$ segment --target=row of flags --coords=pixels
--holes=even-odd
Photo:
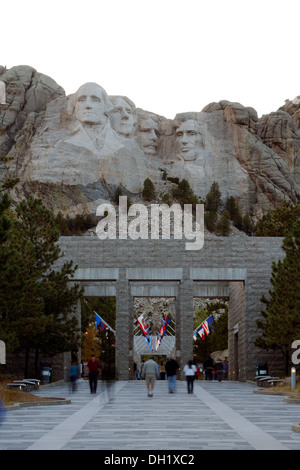
[[[209,328],[210,327],[212,331],[213,329],[214,316],[211,314],[209,317],[204,320],[194,332],[193,337],[195,341],[197,338],[197,333],[203,341],[205,339],[205,335],[208,335],[210,331]]]
[[[151,336],[145,320],[142,313],[137,319],[139,325],[142,332],[143,336],[151,351],[153,352],[153,348]],[[160,329],[158,333],[157,331],[155,350],[157,351],[166,332],[169,323],[170,323],[171,319],[166,313],[164,319],[162,319]],[[104,329],[108,329],[115,334],[115,330],[109,326],[109,324],[94,311],[95,317],[95,329],[98,330],[100,336]]]
[[[161,320],[161,325],[159,331],[157,332],[156,339],[155,350],[157,351],[165,334],[167,330],[168,324],[170,323],[171,319],[166,313],[164,319]],[[143,318],[143,314],[141,314],[137,319],[137,323],[138,323],[141,329],[143,335],[151,351],[153,352],[153,348],[152,341],[150,334],[149,329],[147,326],[145,319]]]
[[[207,336],[210,332],[209,328],[213,329],[214,316],[210,315],[209,317],[204,320],[194,332],[193,337],[195,341],[198,334],[203,341],[205,339],[205,335]],[[159,331],[157,332],[156,339],[155,350],[157,351],[166,332],[171,319],[166,313],[163,319],[161,321],[161,325]],[[138,323],[142,332],[143,336],[151,351],[153,352],[153,348],[152,341],[145,319],[143,317],[143,313],[137,319],[137,323]],[[100,335],[104,329],[108,329],[115,334],[115,330],[110,327],[95,311],[95,318],[96,330],[98,330]]]

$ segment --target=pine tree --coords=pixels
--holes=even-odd
[[[221,206],[221,192],[219,188],[219,184],[215,181],[211,186],[210,190],[206,197],[205,202],[205,209],[208,213],[209,212],[217,213]]]
[[[283,201],[280,207],[270,210],[257,224],[255,228],[255,235],[258,236],[281,237],[285,237],[292,231],[293,225],[295,221],[300,219],[300,200],[295,205],[290,201]]]
[[[150,201],[154,199],[155,197],[155,188],[152,182],[148,177],[144,182],[144,187],[142,193],[143,199],[147,201]]]
[[[172,195],[178,202],[181,206],[184,206],[184,204],[190,204],[195,205],[198,203],[198,199],[191,188],[189,183],[186,179],[182,179],[184,180],[179,181],[177,187],[172,189]]]
[[[216,227],[218,235],[223,236],[228,236],[230,233],[230,221],[229,214],[227,210],[224,210],[222,214],[221,218],[217,224],[217,227]]]
[[[25,378],[27,374],[29,351],[34,350],[38,362],[38,352],[42,351],[50,355],[70,349],[78,339],[78,324],[72,315],[82,294],[82,290],[76,284],[70,288],[69,283],[76,269],[71,262],[64,263],[59,271],[52,266],[62,255],[57,242],[59,238],[59,232],[55,224],[52,213],[45,208],[40,200],[29,197],[28,201],[23,201],[17,206],[15,217],[11,219],[11,227],[5,243],[1,244],[0,295],[0,336],[6,342],[8,350],[18,352],[25,351],[26,355],[25,368]]]
[[[263,296],[261,300],[266,307],[262,313],[263,319],[256,322],[258,326],[262,331],[262,335],[256,339],[255,345],[266,350],[280,350],[285,358],[285,371],[288,376],[290,348],[293,341],[300,338],[300,220],[293,223],[292,232],[284,239],[282,247],[285,253],[285,258],[272,265],[272,273],[271,280],[272,288],[269,292],[269,298]]]

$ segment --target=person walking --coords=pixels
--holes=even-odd
[[[214,362],[209,353],[206,359],[203,364],[203,365],[205,372],[205,380],[212,380],[213,378]]]
[[[144,365],[142,373],[142,378],[145,378],[148,392],[148,397],[153,397],[153,393],[156,380],[158,378],[159,374],[158,366],[156,362],[152,359],[150,359],[144,363]]]
[[[215,364],[216,376],[216,381],[217,379],[220,383],[222,381],[223,375],[223,363],[220,358],[218,358]]]
[[[223,364],[223,376],[224,380],[227,380],[228,378],[228,366],[229,366],[227,357],[225,357]]]
[[[184,369],[184,373],[186,377],[187,386],[187,390],[189,394],[192,394],[193,392],[193,385],[195,378],[195,374],[197,369],[195,365],[193,364],[191,360],[185,365]]]
[[[69,368],[69,376],[70,386],[70,390],[72,393],[76,392],[77,388],[77,382],[79,375],[79,371],[78,362],[73,360]]]
[[[97,385],[98,377],[100,369],[100,364],[98,360],[96,358],[94,354],[92,354],[88,362],[87,367],[88,374],[89,378],[90,392],[92,393],[96,393],[97,389]]]
[[[168,387],[169,393],[174,393],[176,389],[176,378],[177,370],[179,366],[177,362],[174,358],[169,358],[166,363],[165,366],[165,370],[167,375]]]

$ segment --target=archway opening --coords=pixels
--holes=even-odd
[[[228,358],[229,354],[228,345],[228,308],[229,298],[224,297],[220,298],[212,298],[194,297],[193,301],[194,307],[194,320],[193,325],[194,329],[193,336],[194,341],[193,346],[193,356],[194,362],[200,369],[199,379],[203,379],[214,378],[214,374],[206,374],[205,369],[206,360],[211,357],[215,363],[219,358],[223,363],[227,361],[226,369],[228,366]],[[228,379],[228,371],[224,377]]]
[[[102,374],[111,378],[115,378],[115,369],[116,323],[116,297],[84,297],[81,308],[82,336],[81,361],[83,372],[85,375],[86,365],[91,355],[94,354],[100,362]]]
[[[133,308],[134,312],[133,319],[133,353],[134,369],[135,373],[133,378],[137,378],[142,368],[142,363],[150,357],[155,358],[162,376],[164,371],[164,365],[168,357],[175,356],[176,350],[176,297],[135,297],[133,301]]]

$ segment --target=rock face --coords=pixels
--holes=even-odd
[[[0,66],[0,82],[5,84],[6,104],[0,104],[0,153],[12,158],[9,163],[2,163],[1,180],[9,176],[21,178],[10,197],[17,201],[31,194],[44,199],[46,205],[55,210],[71,214],[82,213],[95,213],[98,205],[105,200],[113,200],[116,189],[120,184],[124,194],[132,195],[141,193],[145,178],[150,178],[155,184],[161,180],[163,168],[169,176],[187,179],[197,196],[204,198],[214,181],[218,181],[224,201],[228,196],[235,196],[242,212],[249,212],[255,220],[286,199],[297,201],[300,195],[300,100],[286,103],[280,110],[258,119],[256,111],[252,108],[226,101],[208,104],[202,111],[177,114],[173,121],[138,108],[125,96],[109,96],[100,85],[93,83],[83,84],[74,95],[66,96],[64,90],[50,78],[38,73],[32,67],[20,66],[7,70]]]

